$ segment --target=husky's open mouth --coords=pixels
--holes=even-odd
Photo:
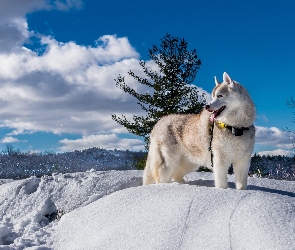
[[[222,113],[222,112],[226,107],[227,106],[222,106],[222,107],[215,111],[213,111],[210,117],[210,121],[213,122],[214,122],[214,119]]]

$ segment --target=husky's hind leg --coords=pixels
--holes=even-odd
[[[151,142],[150,147],[148,154],[146,165],[144,170],[143,179],[143,184],[146,185],[156,183],[160,183],[160,170],[163,164],[164,160],[161,154],[160,149],[156,143]]]
[[[159,177],[158,181],[155,182],[160,183],[170,183],[172,180],[173,173],[173,169],[171,168],[172,167],[166,164],[168,163],[164,162],[163,162],[160,167],[159,170]]]
[[[161,156],[163,161],[162,162],[159,169],[159,182],[162,183],[169,183],[172,181],[172,177],[176,182],[183,182],[183,177],[182,172],[180,175],[176,174],[178,171],[180,167],[180,157],[178,153],[177,154],[177,150],[176,146],[168,145],[166,147],[162,147],[161,150]]]
[[[155,183],[155,181],[154,176],[153,176],[151,167],[150,162],[150,155],[148,155],[147,159],[146,164],[143,175],[143,185],[146,185]]]
[[[179,161],[178,157],[171,148],[163,146],[162,147],[152,141],[150,147],[147,160],[146,166],[144,171],[143,180],[144,185],[148,184],[157,183],[167,183],[171,182],[174,172],[178,165]]]
[[[184,176],[189,173],[195,170],[191,166],[191,164],[182,159],[179,163],[179,164],[173,175],[173,180],[176,182],[181,183],[185,183]]]
[[[180,172],[178,172],[173,175],[173,180],[176,182],[181,183],[185,183],[184,176],[186,175]]]

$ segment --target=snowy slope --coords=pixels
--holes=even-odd
[[[142,171],[133,171],[114,171],[77,173],[38,178],[34,177],[24,180],[9,182],[0,186],[0,249],[165,249],[295,249],[295,182],[249,178],[249,191],[234,190],[233,176],[229,176],[230,188],[226,190],[215,189],[212,173],[192,173],[187,176],[187,184],[168,184],[141,186]]]

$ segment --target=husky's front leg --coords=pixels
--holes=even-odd
[[[233,165],[234,172],[235,176],[236,188],[237,189],[245,190],[247,186],[248,170],[249,172],[250,162],[250,155],[247,155],[242,158],[237,162],[234,164]]]
[[[214,157],[213,168],[214,177],[215,183],[215,187],[218,188],[222,188],[226,189],[228,186],[227,176],[228,172],[228,168],[230,164],[221,160],[223,158],[218,157]]]

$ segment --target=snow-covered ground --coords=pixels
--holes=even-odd
[[[37,249],[41,250],[56,249],[60,250],[65,249],[137,249],[167,249],[171,250],[188,249],[223,249],[247,249],[288,250],[295,249],[295,182],[253,178],[249,178],[247,191],[234,190],[234,176],[229,176],[230,188],[226,190],[214,188],[213,177],[211,173],[192,173],[186,176],[187,184],[166,184],[142,186],[142,171],[134,170],[128,171],[91,171],[82,173],[60,174],[39,178],[33,177],[23,180],[0,182],[0,231],[0,249]]]

